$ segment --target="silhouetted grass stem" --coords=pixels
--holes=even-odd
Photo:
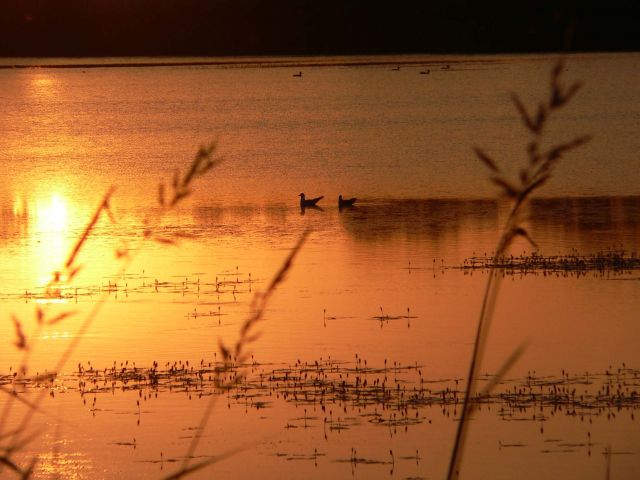
[[[564,62],[560,61],[552,68],[551,81],[551,91],[548,101],[538,103],[536,114],[531,115],[517,95],[512,93],[511,98],[524,125],[531,133],[533,137],[527,148],[529,159],[528,165],[520,172],[519,184],[513,183],[502,176],[502,172],[496,162],[480,148],[474,147],[475,154],[492,172],[491,179],[513,203],[495,251],[494,263],[503,257],[516,237],[523,237],[535,247],[537,246],[527,231],[520,223],[520,212],[529,199],[532,193],[543,186],[550,178],[552,169],[564,153],[589,141],[590,136],[582,136],[568,142],[553,147],[543,154],[539,154],[541,139],[545,124],[550,114],[568,102],[582,85],[578,82],[565,89],[559,80]],[[483,357],[492,317],[502,277],[496,268],[491,268],[483,296],[469,369],[463,406],[457,429],[448,471],[448,479],[452,480],[459,477],[459,469],[466,438],[469,418],[473,410],[472,398],[476,390],[476,377]],[[520,346],[500,368],[499,376],[503,376],[522,353],[524,347]]]

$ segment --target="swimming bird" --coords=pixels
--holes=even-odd
[[[355,197],[348,199],[343,199],[341,194],[340,196],[339,194],[338,201],[338,206],[341,211],[344,208],[348,208],[353,206],[357,199]]]
[[[302,72],[300,71],[297,73],[293,74],[293,77],[302,77]]]
[[[400,70],[400,66],[396,66],[391,69],[393,71],[398,71]]]
[[[420,71],[420,74],[425,75],[425,74],[429,74],[430,73],[430,69],[427,69]]]
[[[306,194],[303,193],[299,194],[300,198],[300,207],[302,208],[309,207],[313,207],[325,196],[321,196],[314,198],[310,199],[306,199],[305,195]]]

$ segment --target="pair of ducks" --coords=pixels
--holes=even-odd
[[[299,194],[300,200],[300,205],[301,209],[308,207],[316,207],[318,202],[325,196],[320,196],[315,198],[307,199],[304,193]],[[342,195],[339,195],[338,200],[338,205],[339,209],[347,208],[353,206],[357,199],[355,197],[348,199],[343,199]]]

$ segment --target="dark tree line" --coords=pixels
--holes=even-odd
[[[0,0],[0,56],[201,55],[334,54],[381,53],[473,53],[514,52],[639,50],[640,42],[637,27],[640,9],[636,0],[583,1],[525,0],[504,1],[440,0],[56,0]]]

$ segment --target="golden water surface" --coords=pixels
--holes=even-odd
[[[455,400],[400,408],[398,403],[370,403],[339,395],[308,402],[267,378],[279,369],[332,374],[340,381],[380,376],[399,389],[428,385],[435,397],[463,388],[488,272],[462,269],[468,259],[492,254],[508,212],[509,203],[497,197],[483,165],[473,158],[472,145],[482,146],[514,174],[524,158],[528,137],[508,96],[516,90],[530,106],[546,93],[552,57],[429,58],[397,57],[382,65],[355,66],[299,64],[288,66],[243,64],[221,67],[34,68],[1,70],[0,207],[0,354],[2,435],[19,427],[19,436],[2,436],[3,443],[29,438],[14,457],[25,466],[36,456],[35,478],[161,478],[179,468],[212,396],[212,384],[178,382],[171,387],[97,379],[93,373],[108,369],[199,368],[221,360],[220,344],[234,346],[257,293],[264,291],[303,232],[311,232],[255,329],[262,335],[247,344],[246,389],[232,389],[217,400],[191,463],[239,451],[192,476],[229,478],[440,478],[445,475],[460,406]],[[576,56],[567,60],[565,77],[586,82],[574,100],[547,125],[546,143],[592,133],[593,141],[565,158],[540,197],[527,208],[525,222],[542,255],[594,255],[614,251],[630,256],[640,247],[640,211],[637,122],[640,111],[637,54]],[[545,379],[579,395],[600,394],[601,383],[628,393],[638,390],[640,285],[637,270],[505,273],[481,371],[492,375],[519,344],[527,345],[524,354],[510,371],[499,391],[517,391],[528,378]],[[465,478],[602,478],[609,467],[614,479],[640,475],[638,402],[531,406],[495,400],[473,419],[462,473]],[[158,184],[170,192],[174,172],[184,173],[200,146],[216,139],[223,162],[191,185],[191,194],[173,209],[158,205]],[[101,213],[73,263],[75,274],[64,266],[96,210]],[[323,197],[317,209],[300,210],[298,193]],[[359,197],[354,209],[338,210],[337,194]],[[38,411],[22,423],[31,408],[9,394],[38,403]],[[531,254],[532,246],[518,240],[512,254]],[[60,374],[53,385],[39,375],[54,370]],[[108,210],[97,210],[112,186]],[[22,351],[18,325],[28,348]]]

